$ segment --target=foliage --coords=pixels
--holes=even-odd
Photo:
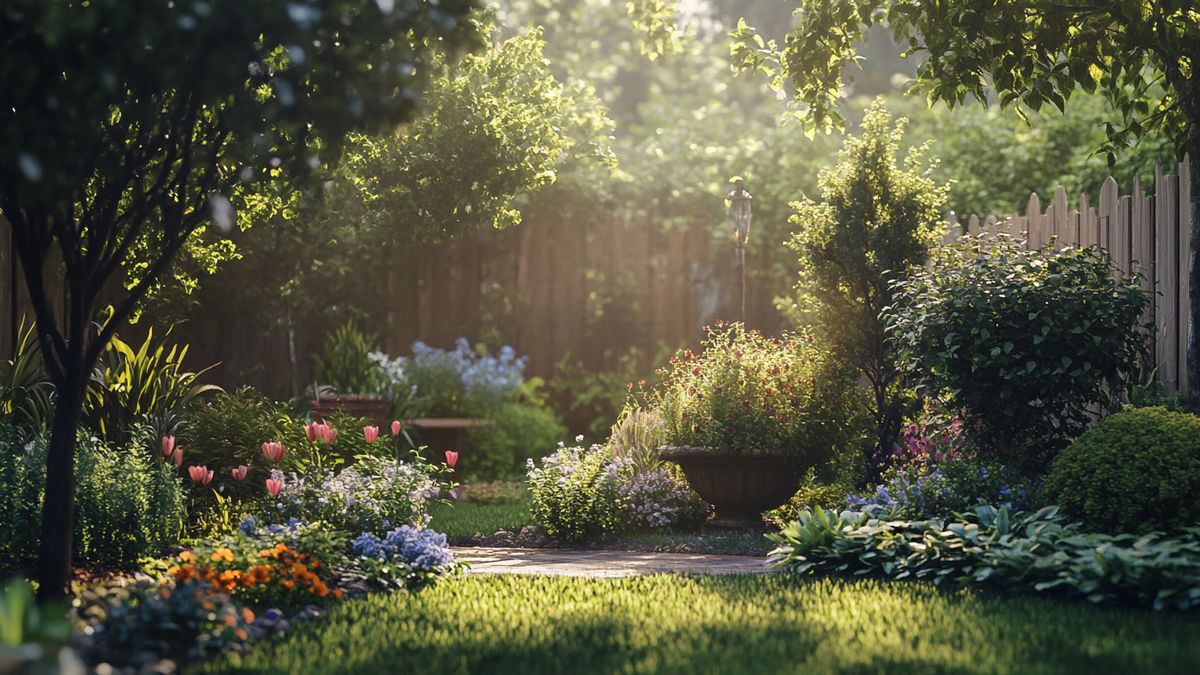
[[[179,665],[189,665],[227,653],[241,651],[250,637],[249,625],[255,618],[253,613],[236,605],[228,595],[203,582],[195,581],[176,585],[139,581],[129,586],[99,585],[85,590],[80,597],[77,612],[87,627],[80,641],[80,654],[84,661],[94,667],[104,663],[119,666],[127,664],[149,665],[165,658]]]
[[[1125,410],[1102,420],[1073,442],[1055,459],[1047,479],[1047,499],[1062,506],[1064,512],[1090,529],[1105,532],[1144,532],[1192,527],[1200,520],[1200,508],[1195,497],[1200,487],[1200,418],[1188,413],[1169,411],[1163,407]]]
[[[379,388],[379,375],[377,367],[370,356],[375,350],[375,337],[364,334],[352,323],[348,322],[337,329],[328,337],[322,354],[316,357],[315,373],[318,386],[331,387],[335,392],[345,394],[374,394]],[[320,396],[321,391],[315,391],[315,395]]]
[[[947,196],[947,186],[934,183],[921,146],[909,150],[902,165],[896,158],[906,121],[893,122],[880,101],[867,108],[859,136],[847,138],[834,166],[822,170],[819,180],[821,202],[806,199],[793,204],[796,212],[789,221],[798,228],[789,245],[799,253],[798,305],[812,312],[818,335],[858,369],[871,387],[877,450],[890,449],[898,434],[905,399],[894,348],[885,333],[879,313],[893,302],[893,282],[924,264],[943,227],[942,212]]]
[[[81,433],[75,464],[79,479],[76,489],[77,510],[73,540],[77,563],[96,566],[130,568],[143,557],[158,555],[180,540],[185,509],[182,484],[172,468],[164,462],[154,460],[144,449],[144,436],[135,436],[129,447],[116,449],[106,445],[98,439]],[[6,459],[0,466],[0,510],[7,516],[0,520],[0,557],[12,560],[30,558],[36,551],[41,535],[39,514],[44,492],[47,439],[43,434],[25,443],[21,433],[9,427],[0,427],[0,452]]]
[[[870,508],[862,512],[846,511],[838,515],[819,509],[801,513],[796,521],[771,538],[779,545],[770,556],[771,563],[798,573],[826,572],[925,580],[941,585],[974,584],[1080,598],[1096,603],[1134,603],[1160,609],[1168,608],[1187,609],[1200,604],[1200,528],[1191,528],[1173,536],[1154,533],[1140,537],[1082,534],[1077,524],[1066,522],[1054,506],[1037,511],[1012,514],[1006,509],[982,505],[956,519],[902,520],[886,509]]]
[[[334,607],[323,622],[303,632],[203,667],[199,672],[332,673],[346,669],[349,654],[355,671],[364,675],[480,672],[541,674],[634,672],[755,674],[805,671],[821,673],[882,672],[911,675],[933,672],[1008,675],[1047,673],[1086,675],[1097,671],[1187,673],[1200,661],[1194,616],[1111,610],[1038,598],[965,591],[949,594],[925,583],[890,583],[867,579],[820,579],[799,581],[787,574],[696,576],[654,575],[614,579],[505,575],[471,575],[417,594],[380,594]],[[395,636],[397,626],[405,626],[403,640]]]
[[[566,429],[558,420],[551,409],[510,402],[497,409],[490,417],[492,425],[468,433],[468,446],[472,453],[462,469],[465,474],[474,477],[507,477],[521,471],[527,459],[539,458],[551,453],[567,435]]]
[[[1091,407],[1108,403],[1111,391],[1119,391],[1139,357],[1146,341],[1138,323],[1146,300],[1137,279],[1114,275],[1111,259],[1093,249],[1045,247],[1031,251],[1006,236],[990,238],[966,236],[941,251],[931,269],[895,283],[898,303],[888,310],[887,326],[907,367],[924,390],[933,394],[949,391],[951,402],[986,446],[995,447],[1005,461],[1028,471],[1040,469],[1070,438],[1080,434],[1092,418]]]
[[[415,414],[435,416],[487,415],[506,403],[515,401],[520,393],[524,378],[525,357],[516,357],[515,350],[508,346],[502,347],[497,355],[491,355],[484,348],[472,349],[465,337],[456,339],[454,350],[450,351],[432,347],[419,340],[413,344],[413,355],[405,361],[402,370],[404,382],[392,382],[397,389],[409,389]]]
[[[424,525],[428,519],[427,502],[438,496],[442,487],[437,478],[437,470],[423,461],[415,452],[407,462],[370,456],[359,457],[355,463],[339,470],[315,467],[304,473],[272,472],[272,477],[284,483],[278,497],[263,495],[259,512],[264,522],[284,523],[293,518],[323,522],[342,532],[355,533],[364,531],[383,532],[403,524]]]
[[[219,540],[205,541],[179,555],[167,572],[179,585],[199,580],[254,607],[295,607],[341,597],[341,590],[330,587],[346,557],[347,535],[318,526],[295,522],[286,526],[258,527],[253,519],[246,519],[237,531]]]
[[[24,579],[12,578],[0,586],[0,658],[7,666],[25,659],[36,661],[42,654],[44,646],[61,646],[70,643],[73,631],[64,606],[56,605],[40,607],[35,603],[32,585]]]
[[[664,418],[666,443],[677,446],[703,447],[736,452],[761,451],[782,453],[807,467],[823,465],[840,448],[852,441],[859,402],[850,373],[808,335],[794,334],[776,340],[735,325],[710,327],[701,355],[687,350],[675,356],[666,368],[663,383],[649,396],[649,402]]]
[[[328,208],[330,216],[370,229],[384,241],[438,241],[481,227],[506,228],[522,221],[515,199],[554,181],[559,163],[572,154],[608,154],[605,146],[577,148],[570,131],[583,121],[576,117],[576,109],[591,93],[567,88],[555,78],[543,56],[541,29],[536,28],[502,41],[481,53],[464,56],[451,70],[441,61],[431,67],[437,75],[426,94],[424,114],[409,127],[379,136],[353,135]],[[398,230],[392,226],[400,216],[406,219],[406,228]]]
[[[665,463],[658,457],[658,449],[664,445],[665,431],[662,416],[655,411],[636,407],[627,407],[612,427],[607,445],[614,458],[628,464],[637,472],[649,472],[663,467]]]
[[[110,443],[123,444],[128,441],[128,432],[135,424],[148,424],[156,437],[176,434],[181,425],[183,411],[196,399],[206,392],[220,390],[214,385],[201,385],[198,379],[213,366],[194,372],[185,371],[184,363],[189,347],[165,343],[171,331],[156,341],[151,327],[141,346],[136,348],[114,335],[103,353],[92,378],[84,408],[84,421]]]
[[[1001,464],[976,457],[956,457],[937,462],[919,463],[892,467],[886,471],[873,493],[849,495],[845,503],[850,509],[861,510],[870,505],[883,506],[898,517],[913,518],[945,517],[951,514],[968,510],[982,502],[999,506],[1013,511],[1029,509],[1036,501],[1038,482],[1022,482],[1013,470]]]
[[[619,532],[622,522],[620,500],[620,481],[609,454],[599,446],[588,447],[562,447],[555,453],[542,459],[539,467],[530,459],[527,480],[532,498],[531,513],[534,519],[548,534],[570,541],[605,538]]]
[[[34,324],[27,324],[23,318],[16,328],[16,343],[13,356],[0,365],[0,420],[21,429],[30,436],[41,430],[50,419],[52,411],[52,387],[41,363],[39,346],[36,340]]]
[[[372,586],[386,588],[415,589],[429,585],[455,569],[454,557],[447,545],[446,535],[427,529],[418,529],[403,525],[380,537],[370,532],[363,533],[352,542],[351,549],[356,558],[355,567],[364,580]]]
[[[657,382],[656,372],[667,363],[672,351],[661,345],[653,355],[634,346],[623,353],[609,352],[604,357],[609,366],[596,370],[590,369],[582,362],[565,354],[556,364],[548,385],[551,399],[555,401],[559,416],[567,422],[568,428],[590,439],[604,439],[636,392],[635,384]]]
[[[708,518],[709,508],[687,485],[675,469],[664,467],[641,470],[629,460],[615,458],[609,448],[595,444],[590,447],[563,447],[537,464],[529,459],[527,481],[532,499],[531,513],[535,521],[549,534],[567,541],[598,540],[628,531],[695,527]]]
[[[189,465],[201,465],[213,469],[220,479],[216,483],[224,485],[222,491],[225,496],[243,499],[259,492],[270,471],[269,464],[262,458],[261,445],[267,441],[280,441],[289,452],[284,458],[285,466],[293,465],[296,453],[303,453],[309,447],[304,432],[302,419],[293,415],[287,406],[273,402],[261,393],[249,387],[243,387],[231,392],[220,392],[192,403],[184,414],[177,443],[182,450],[184,461]],[[242,465],[250,469],[243,481],[232,480],[229,471]],[[348,438],[353,434],[342,434]]]
[[[783,528],[796,519],[801,512],[814,510],[819,507],[827,511],[836,512],[844,508],[852,490],[849,486],[835,482],[827,482],[820,480],[814,471],[810,471],[802,481],[796,493],[784,504],[764,514],[764,520],[778,528]]]

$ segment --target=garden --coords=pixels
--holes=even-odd
[[[519,0],[180,2],[17,0],[0,12],[0,146],[0,597],[0,673],[993,673],[1198,672],[1200,665],[1200,77],[1200,16],[1185,3],[1031,3],[982,11],[976,3]]]

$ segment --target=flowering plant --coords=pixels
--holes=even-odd
[[[643,469],[630,457],[614,457],[611,447],[594,445],[588,448],[562,446],[553,454],[543,459],[540,466],[530,459],[528,463],[527,481],[532,497],[532,515],[547,533],[568,540],[580,540],[614,535],[626,530],[663,529],[693,526],[703,522],[709,516],[709,507],[691,490],[673,467],[660,466]]]
[[[861,407],[850,371],[817,345],[809,335],[793,334],[777,340],[752,331],[745,331],[740,324],[718,325],[710,329],[701,354],[686,350],[675,356],[664,370],[664,382],[650,395],[649,402],[663,417],[665,442],[670,445],[739,452],[754,451],[780,452],[811,466],[821,464],[852,438]]]
[[[326,467],[313,467],[309,471],[286,474],[277,470],[272,473],[275,495],[266,495],[259,508],[263,522],[281,523],[300,518],[318,520],[344,532],[384,531],[403,524],[424,525],[428,520],[427,503],[449,487],[439,480],[439,470],[413,453],[410,462],[371,456],[360,456],[353,465],[338,470]]]
[[[351,549],[354,559],[351,566],[368,586],[414,589],[435,582],[438,578],[454,571],[456,564],[447,544],[446,536],[435,531],[402,525],[381,537],[366,531],[352,542]]]
[[[167,572],[180,584],[200,580],[253,606],[300,606],[331,597],[341,597],[341,590],[329,588],[345,556],[345,536],[318,526],[295,522],[285,526],[259,527],[253,519],[246,519],[236,533],[216,541],[202,543],[191,550],[182,552]]]
[[[388,378],[394,397],[402,395],[408,398],[415,412],[423,415],[450,416],[466,414],[483,415],[517,399],[524,381],[525,358],[517,356],[512,347],[504,346],[494,355],[482,350],[473,350],[466,338],[458,338],[452,351],[434,348],[421,341],[413,343],[413,355],[406,359],[389,359],[381,353],[372,357]]]

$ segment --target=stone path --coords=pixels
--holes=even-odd
[[[454,552],[457,559],[470,565],[469,574],[517,574],[611,578],[656,573],[698,574],[760,574],[769,572],[762,557],[621,551],[472,547],[455,547]]]

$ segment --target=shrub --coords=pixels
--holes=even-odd
[[[824,482],[819,479],[814,471],[810,471],[802,481],[796,493],[784,504],[764,514],[764,519],[769,523],[781,528],[793,521],[804,511],[811,511],[819,508],[836,513],[845,508],[847,499],[850,495],[852,489],[844,484]]]
[[[1068,446],[1055,460],[1047,479],[1047,497],[1089,528],[1105,532],[1145,532],[1153,530],[1169,530],[1197,525],[1200,521],[1200,430],[1200,417],[1159,408],[1128,409],[1102,420]]]
[[[1083,431],[1092,418],[1091,408],[1105,404],[1135,366],[1146,341],[1138,323],[1146,299],[1136,279],[1117,276],[1108,257],[1095,249],[1057,248],[1054,244],[1032,251],[1003,234],[990,238],[967,236],[942,250],[931,269],[895,283],[899,301],[888,313],[888,326],[910,371],[931,393],[950,392],[953,404],[985,444],[996,447],[1007,462],[1029,471],[1040,470],[1069,440]]]
[[[179,541],[185,511],[182,485],[172,465],[152,459],[145,449],[144,436],[136,436],[129,449],[111,450],[95,437],[80,434],[75,460],[76,500],[74,549],[77,563],[110,567],[131,567],[143,557],[158,555]],[[11,559],[27,558],[35,554],[40,543],[41,505],[44,487],[47,439],[42,435],[27,443],[13,443],[20,433],[0,427],[0,452],[6,459],[0,463],[0,511],[6,515],[0,519],[0,556]]]
[[[941,585],[975,584],[991,586],[1008,592],[1018,590],[1083,598],[1095,603],[1133,602],[1159,609],[1170,607],[1182,609],[1200,606],[1200,528],[1190,528],[1177,535],[1113,536],[1081,533],[1077,524],[1065,522],[1054,506],[1032,513],[1011,514],[1007,509],[983,505],[957,519],[901,520],[890,510],[874,506],[863,512],[846,511],[839,515],[817,509],[800,513],[797,520],[770,538],[779,545],[769,556],[770,563],[798,573],[826,573],[928,580]]]
[[[539,467],[530,459],[527,480],[532,498],[531,514],[548,534],[570,541],[609,537],[620,531],[622,523],[619,476],[611,461],[611,455],[600,446],[587,447],[562,447],[556,452],[542,460]]]
[[[464,415],[487,416],[503,405],[517,400],[524,380],[525,358],[517,356],[512,347],[504,346],[495,356],[481,350],[473,350],[466,338],[458,338],[452,351],[434,348],[420,341],[413,343],[413,356],[406,361],[403,367],[405,382],[411,392],[411,404],[416,414],[431,416],[459,416]]]
[[[1013,470],[999,464],[976,458],[967,457],[945,460],[936,464],[915,464],[889,469],[873,492],[863,495],[849,495],[845,505],[856,511],[871,505],[886,507],[899,516],[910,518],[943,517],[968,510],[981,503],[988,503],[1012,510],[1026,509],[1033,505],[1037,490],[1019,479]]]
[[[702,354],[683,351],[668,364],[663,383],[651,394],[649,402],[663,416],[665,443],[676,446],[705,447],[723,451],[776,451],[784,454],[806,468],[826,463],[837,450],[851,442],[861,407],[850,372],[815,344],[811,336],[796,334],[776,340],[738,326],[717,326],[709,330]]]
[[[376,457],[362,457],[353,465],[337,471],[330,468],[314,468],[305,473],[284,473],[277,470],[272,476],[282,482],[282,488],[277,497],[264,496],[259,511],[261,521],[269,523],[285,523],[292,519],[320,521],[344,532],[355,533],[364,531],[383,532],[404,524],[424,526],[428,521],[427,502],[438,496],[443,486],[437,481],[437,470],[414,453],[410,462]]]
[[[687,485],[677,468],[666,466],[642,470],[628,460],[615,458],[606,446],[594,445],[589,447],[560,447],[558,451],[543,459],[540,466],[530,459],[527,480],[532,498],[531,516],[548,534],[570,541],[601,539],[632,530],[687,528],[702,523],[709,516],[709,507]]]
[[[805,199],[792,205],[796,212],[789,221],[797,230],[789,244],[799,255],[798,306],[809,312],[822,341],[837,348],[862,376],[871,389],[869,404],[876,429],[872,441],[877,451],[891,449],[899,431],[904,405],[909,395],[902,387],[896,350],[883,329],[880,312],[892,303],[893,288],[888,281],[904,277],[924,264],[943,227],[943,210],[950,186],[934,183],[922,145],[909,149],[903,163],[897,159],[907,120],[894,123],[879,100],[866,109],[860,136],[848,137],[835,165],[820,171],[821,202]]]
[[[551,410],[517,403],[502,405],[491,417],[492,425],[469,433],[468,441],[471,452],[462,471],[473,478],[504,478],[519,472],[528,458],[539,458],[551,453],[568,433]]]

